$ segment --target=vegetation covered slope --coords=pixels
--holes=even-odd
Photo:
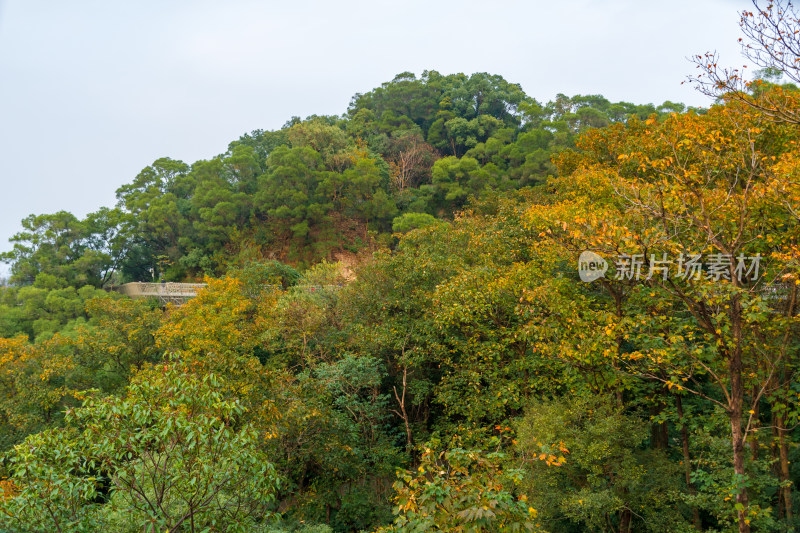
[[[2,295],[0,353],[0,530],[17,531],[555,531],[794,531],[797,527],[798,328],[800,165],[798,123],[770,111],[777,101],[788,109],[800,103],[795,86],[758,81],[701,113],[668,103],[658,109],[610,103],[599,97],[561,98],[542,107],[498,76],[426,73],[419,79],[407,74],[354,99],[346,116],[293,120],[278,132],[255,132],[231,144],[227,154],[191,165],[160,159],[119,191],[120,205],[79,220],[66,213],[28,218],[11,255],[13,279]],[[102,290],[109,284],[140,278],[195,279],[205,275],[209,286],[180,309],[132,300]],[[607,261],[605,274],[582,282],[579,256],[589,249]]]
[[[182,281],[222,275],[230,268],[255,260],[278,259],[303,268],[322,260],[393,244],[392,231],[404,232],[438,218],[450,219],[472,197],[487,196],[541,183],[555,171],[550,156],[572,146],[579,132],[636,116],[682,110],[682,106],[666,103],[658,108],[621,103],[613,104],[599,96],[560,97],[543,106],[498,75],[443,75],[431,70],[418,78],[406,72],[371,92],[354,96],[347,113],[339,117],[292,118],[280,131],[255,131],[231,143],[224,155],[190,164],[166,158],[159,159],[117,191],[118,203],[114,208],[104,208],[80,220],[66,212],[28,217],[23,222],[24,231],[13,237],[14,249],[3,256],[11,265],[11,287],[3,292],[0,302],[0,335],[27,334],[30,338],[47,337],[76,318],[86,319],[84,304],[98,289],[125,282],[157,280]]]

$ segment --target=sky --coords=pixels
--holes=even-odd
[[[166,156],[191,163],[225,152],[229,142],[254,129],[278,129],[292,116],[344,113],[353,94],[366,92],[404,71],[437,70],[443,74],[489,72],[521,85],[525,93],[545,103],[557,94],[601,94],[611,100],[661,104],[665,99],[703,107],[711,102],[682,81],[696,71],[687,57],[717,49],[725,65],[742,66],[737,13],[751,4],[742,0],[487,1],[309,1],[188,0],[119,2],[76,0],[0,0],[0,251],[11,249],[7,239],[20,230],[20,220],[28,215],[66,210],[82,217],[102,206],[114,206],[116,189],[156,159]]]

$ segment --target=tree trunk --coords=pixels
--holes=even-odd
[[[398,394],[396,387],[393,386],[394,394],[399,406],[400,410],[399,412],[395,410],[395,413],[399,414],[404,422],[407,439],[407,449],[410,450],[413,448],[413,442],[412,433],[408,416],[405,405],[407,382],[408,366],[403,366],[402,395]]]
[[[790,481],[790,476],[788,454],[788,448],[786,436],[787,430],[786,430],[783,416],[779,415],[775,417],[777,426],[779,458],[780,466],[780,478],[782,485],[780,492],[784,503],[786,522],[790,522],[793,518],[792,499]]]
[[[632,515],[630,510],[626,508],[621,511],[620,518],[619,533],[630,533],[631,519]]]
[[[745,456],[744,433],[742,427],[742,416],[744,389],[742,378],[742,357],[740,345],[736,345],[730,354],[728,360],[728,371],[731,385],[729,411],[733,456],[734,473],[738,484],[744,482],[746,475],[744,464]],[[738,529],[740,533],[750,533],[750,528],[746,520],[748,515],[747,510],[748,500],[746,487],[742,485],[737,492],[735,502],[740,505],[741,509],[737,511],[738,523]]]
[[[751,452],[751,456],[754,461],[758,459],[758,453],[759,443],[757,433],[751,432],[748,437],[748,441]],[[758,402],[755,402],[754,408],[754,413],[752,416],[754,427],[758,427],[759,423],[758,423],[760,411]],[[754,384],[753,387],[752,396],[754,400],[758,397],[758,386]]]
[[[685,478],[688,490],[691,496],[695,496],[697,492],[691,480],[691,472],[689,438],[682,407],[681,396],[675,395],[676,401],[676,405],[679,418],[682,447]],[[691,508],[692,512],[692,519],[694,528],[700,531],[702,530],[699,512],[696,506],[692,504]]]
[[[780,411],[773,408],[774,418],[776,428],[778,444],[779,468],[779,476],[782,486],[780,490],[780,499],[783,503],[786,523],[790,524],[793,517],[792,495],[790,475],[788,455],[788,433],[784,414],[776,414]],[[786,306],[786,316],[791,317],[795,316],[795,312],[798,294],[798,287],[796,283],[791,285],[791,294]],[[782,389],[787,390],[790,384],[791,379],[787,367],[787,361],[785,358],[782,365],[781,379],[780,380]],[[784,350],[788,344],[789,338],[789,331],[787,331],[784,340]]]
[[[771,451],[773,461],[772,464],[772,473],[776,478],[781,479],[782,474],[781,472],[780,457],[779,434],[777,426],[778,423],[776,417],[775,410],[771,409],[771,428],[772,432]],[[779,489],[777,496],[778,517],[785,520],[785,513],[783,492]]]
[[[651,423],[651,442],[653,448],[665,450],[669,447],[668,428],[666,420],[659,423]],[[663,411],[665,406],[663,402],[659,399],[657,404],[650,407],[650,411],[651,419],[660,415]]]

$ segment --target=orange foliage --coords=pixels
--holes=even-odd
[[[9,499],[17,495],[19,491],[17,486],[10,480],[6,478],[2,478],[0,481],[0,500]]]

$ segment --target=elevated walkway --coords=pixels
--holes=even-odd
[[[179,306],[185,303],[190,299],[195,297],[199,289],[206,287],[206,283],[185,283],[169,282],[163,283],[141,282],[130,282],[111,289],[134,299],[156,298],[163,306],[169,303]],[[341,285],[298,285],[288,288],[292,290],[315,294],[329,293],[339,289]],[[283,290],[281,285],[264,285],[263,290]]]
[[[177,283],[173,282],[161,283],[139,282],[131,282],[113,288],[113,290],[134,299],[157,298],[162,305],[169,303],[176,305],[181,305],[190,299],[196,296],[197,291],[201,288],[205,287],[206,283]]]

